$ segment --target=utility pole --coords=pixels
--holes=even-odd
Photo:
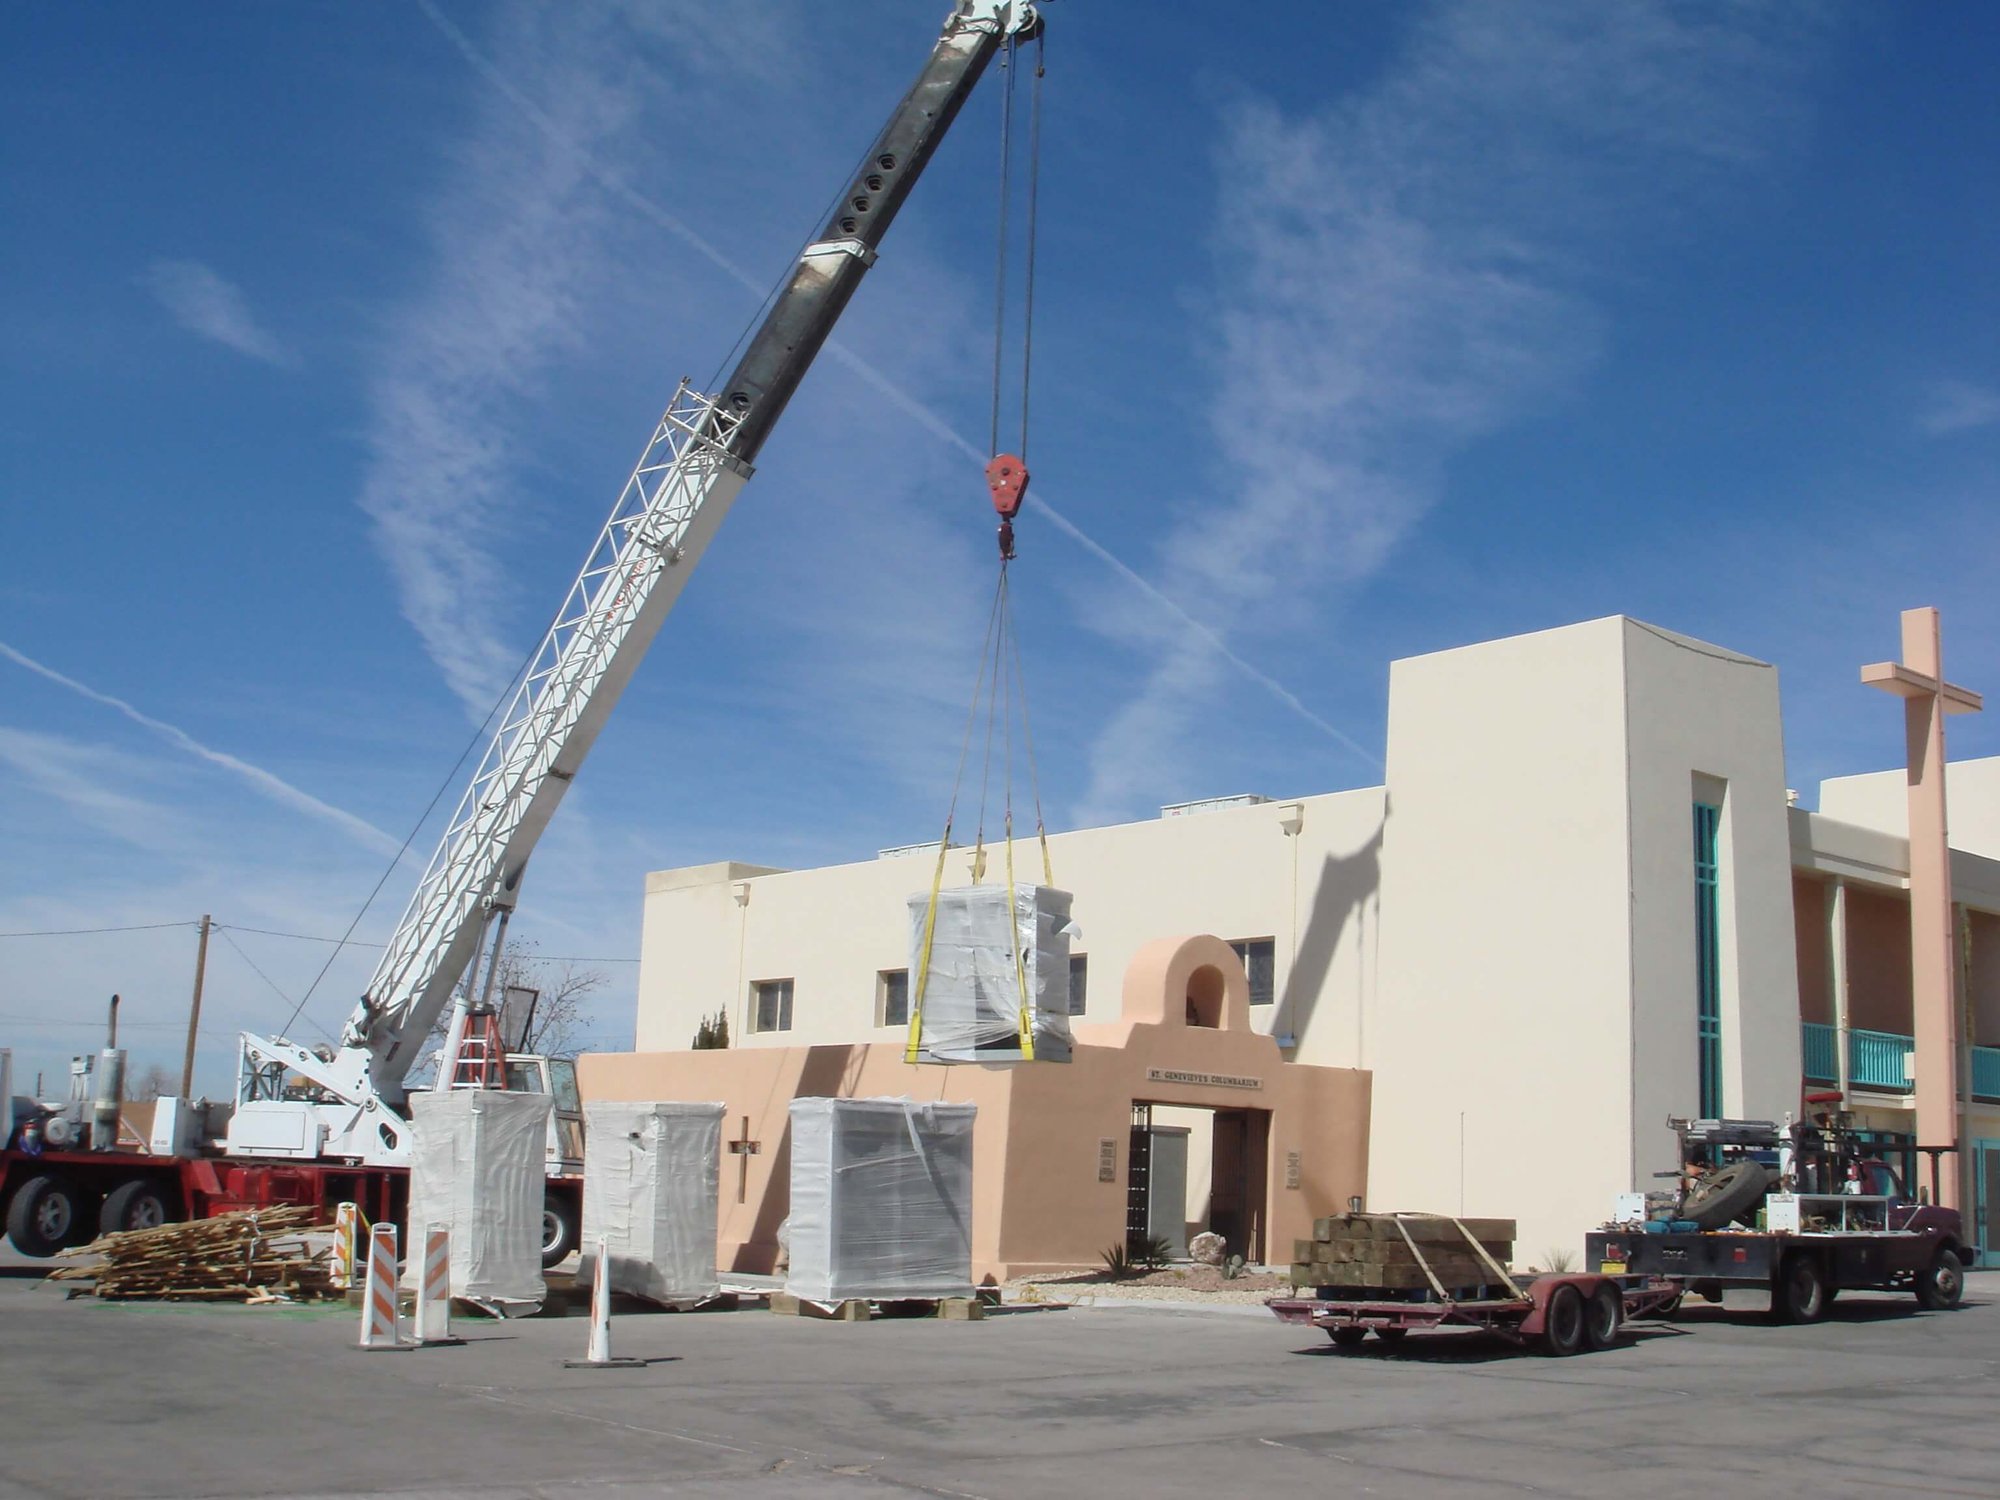
[[[204,982],[206,954],[211,926],[211,916],[205,913],[200,922],[197,958],[180,1093],[183,1100],[192,1098],[192,1084],[198,1029]]]

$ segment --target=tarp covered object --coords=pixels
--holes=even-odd
[[[450,1280],[452,1296],[499,1302],[541,1302],[546,1292],[540,1269],[548,1130],[553,1104],[549,1095],[480,1089],[414,1092],[410,1097],[412,1146],[408,1224],[404,1244],[407,1284],[421,1274],[423,1235],[428,1224],[444,1224],[450,1231]]]
[[[578,1284],[590,1284],[601,1239],[606,1247],[611,1290],[664,1302],[710,1297],[718,1291],[716,1267],[719,1165],[724,1107],[722,1103],[659,1102],[589,1102],[585,1107],[587,1142],[584,1179],[582,1264]]]
[[[974,1104],[915,1103],[901,1099],[810,1099],[795,1100],[791,1106],[790,1267],[785,1290],[807,1301],[957,1297],[972,1296],[970,1235],[972,1202]]]
[[[933,903],[929,891],[910,896],[912,1023],[919,1030],[919,1055],[924,1061],[994,1063],[1026,1060],[1021,1038],[1023,989],[1030,1009],[1034,1060],[1066,1062],[1072,1057],[1069,1019],[1070,893],[1048,887],[1020,884],[958,887],[938,891],[926,958],[926,932]]]

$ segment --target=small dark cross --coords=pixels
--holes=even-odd
[[[747,1202],[747,1178],[748,1156],[759,1154],[762,1142],[748,1138],[748,1116],[742,1116],[738,1139],[727,1142],[727,1149],[739,1158],[739,1181],[738,1200],[739,1204]]]

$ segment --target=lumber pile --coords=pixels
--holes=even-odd
[[[1333,1287],[1343,1292],[1432,1290],[1426,1267],[1447,1292],[1495,1283],[1497,1278],[1458,1226],[1462,1224],[1483,1251],[1503,1268],[1511,1259],[1516,1221],[1504,1219],[1460,1219],[1427,1215],[1351,1214],[1316,1219],[1313,1239],[1295,1241],[1291,1281],[1295,1288]]]
[[[59,1258],[79,1263],[57,1267],[49,1280],[93,1281],[97,1298],[184,1300],[241,1300],[254,1303],[309,1300],[343,1295],[332,1287],[332,1225],[318,1222],[323,1214],[315,1207],[295,1206],[237,1212],[199,1221],[108,1234],[85,1246],[59,1251]]]

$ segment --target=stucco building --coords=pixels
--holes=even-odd
[[[1031,1160],[1102,1186],[1088,1219],[1090,1237],[1110,1223],[1104,1205],[1132,1193],[1151,1138],[1186,1154],[1185,1216],[1188,1231],[1215,1221],[1242,1239],[1244,1203],[1256,1200],[1260,1234],[1243,1248],[1283,1259],[1287,1226],[1364,1192],[1369,1204],[1518,1218],[1522,1259],[1572,1252],[1615,1195],[1674,1167],[1670,1113],[1775,1117],[1800,1106],[1802,1091],[1841,1087],[1891,1148],[1911,1134],[1907,846],[1900,771],[1827,782],[1820,812],[1793,807],[1785,782],[1777,671],[1770,665],[1621,616],[1394,662],[1383,785],[1278,800],[1242,796],[1166,809],[1158,819],[1056,835],[1050,839],[1056,883],[1074,893],[1073,1012],[1081,1042],[1129,1045],[1163,1004],[1154,967],[1127,983],[1150,943],[1206,933],[1230,946],[1211,964],[1242,992],[1241,1021],[1172,1040],[1186,1057],[1266,1038],[1270,1098],[1297,1086],[1324,1102],[1269,1125],[1270,1101],[1178,1093],[1147,1072],[1053,1064],[1011,1070],[1009,1133],[1031,1113],[1037,1143],[993,1211],[1033,1202]],[[898,1050],[908,1012],[905,898],[928,884],[935,846],[889,852],[869,862],[790,872],[730,863],[651,874],[647,884],[635,1055],[588,1060],[587,1093],[714,1098],[751,1082],[759,1088],[957,1097],[996,1085],[985,1068],[905,1069]],[[2000,1252],[2000,759],[1950,768],[1965,1203],[1983,1249]],[[885,1060],[831,1081],[805,1076],[808,1049],[874,1047]],[[1010,1266],[1074,1259],[1074,1246],[992,1239],[990,1259]],[[703,1018],[727,1014],[738,1057],[689,1058],[685,1050]],[[969,850],[948,855],[947,881],[970,880]],[[1233,1064],[1148,1065],[1152,1071],[1226,1073]],[[797,1065],[744,1060],[761,1048],[800,1054]],[[1243,1120],[1270,1148],[1253,1161],[1243,1151]]]

